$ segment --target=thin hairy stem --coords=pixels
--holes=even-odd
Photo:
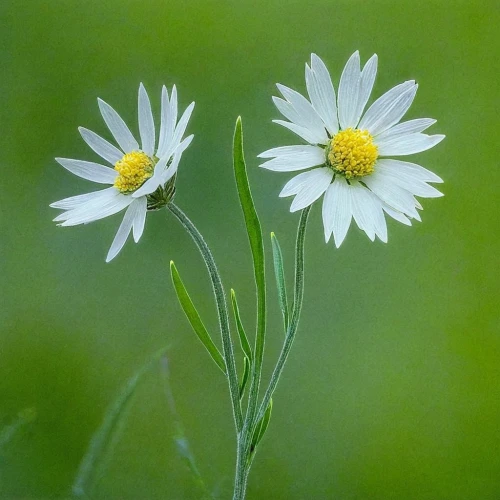
[[[263,416],[268,406],[283,370],[297,331],[299,321],[302,307],[304,288],[304,244],[307,220],[310,211],[310,207],[306,207],[302,212],[299,224],[296,243],[295,280],[294,295],[294,300],[292,314],[283,347],[271,377],[269,385],[265,393],[257,415],[256,421],[259,421]]]
[[[170,211],[179,221],[193,239],[203,258],[207,268],[212,283],[217,309],[222,340],[223,352],[234,419],[237,433],[240,433],[243,426],[243,420],[239,396],[239,386],[231,337],[230,332],[229,319],[225,295],[220,276],[212,254],[207,244],[200,233],[195,226],[179,207],[171,202],[166,206]]]

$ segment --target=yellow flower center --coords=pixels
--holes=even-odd
[[[373,138],[367,130],[363,130],[348,128],[337,133],[331,140],[327,150],[327,158],[329,166],[337,173],[343,175],[348,179],[355,177],[361,177],[373,173],[375,164],[378,156],[378,147],[373,143]]]
[[[130,194],[136,190],[149,178],[153,175],[154,169],[154,163],[152,159],[144,153],[139,151],[135,151],[126,154],[115,164],[114,168],[119,174],[114,183],[114,185],[122,194]]]

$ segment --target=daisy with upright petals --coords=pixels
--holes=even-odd
[[[290,180],[280,193],[280,197],[295,196],[289,211],[298,211],[310,205],[324,195],[322,213],[325,239],[328,243],[332,233],[337,247],[343,242],[353,218],[358,226],[373,241],[376,236],[384,242],[388,241],[385,214],[409,226],[411,219],[421,220],[417,210],[422,208],[416,197],[438,197],[443,195],[428,183],[443,182],[441,178],[419,165],[386,157],[409,155],[430,149],[444,139],[445,135],[429,135],[421,133],[437,120],[426,118],[400,122],[415,98],[417,83],[408,81],[396,86],[381,96],[364,112],[373,87],[377,70],[377,56],[373,55],[361,70],[359,54],[357,50],[349,59],[341,75],[337,96],[329,73],[325,65],[317,55],[311,54],[311,64],[305,66],[305,77],[309,100],[290,88],[276,84],[283,97],[272,97],[275,105],[288,121],[273,120],[296,134],[310,144],[274,148],[259,154],[260,158],[271,158],[260,167],[281,172],[304,171]]]
[[[70,226],[89,223],[114,214],[126,209],[125,214],[107,255],[106,262],[110,261],[119,253],[131,232],[136,243],[143,233],[147,211],[161,208],[173,197],[175,177],[182,154],[192,141],[193,135],[182,139],[194,107],[194,102],[189,105],[178,121],[177,91],[174,84],[170,95],[163,85],[161,99],[161,121],[158,142],[156,141],[155,124],[148,95],[141,82],[138,97],[138,114],[140,145],[123,120],[111,106],[102,100],[98,99],[99,110],[118,147],[113,145],[95,133],[83,127],[79,127],[80,134],[89,147],[113,168],[93,162],[62,158],[56,158],[57,162],[70,172],[82,178],[98,183],[111,186],[104,189],[64,199],[51,204],[50,207],[65,210],[54,219],[61,226]]]

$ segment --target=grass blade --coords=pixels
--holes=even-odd
[[[289,314],[285,279],[282,254],[280,246],[274,232],[271,232],[271,239],[273,255],[273,260],[280,307],[282,312],[284,323],[284,327],[285,333],[288,329],[289,323]]]
[[[182,281],[173,261],[171,261],[170,266],[172,281],[180,304],[184,312],[194,331],[214,361],[224,374],[226,373],[226,368],[224,359],[220,352],[212,340],[202,321],[200,316],[195,307]]]
[[[237,302],[235,291],[231,288],[231,301],[235,318],[236,325],[239,337],[242,350],[246,357],[251,361],[253,358],[253,354],[245,331],[241,319],[239,309]]]
[[[73,494],[77,497],[86,497],[91,495],[94,483],[94,479],[102,475],[105,461],[104,459],[116,438],[119,428],[123,425],[126,414],[138,384],[144,375],[164,354],[168,348],[164,348],[159,351],[142,367],[131,377],[122,389],[118,396],[108,408],[103,419],[102,423],[93,436],[86,452],[81,462],[75,479],[72,488]]]

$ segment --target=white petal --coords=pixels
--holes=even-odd
[[[421,152],[429,149],[435,146],[445,138],[445,135],[434,135],[430,136],[426,134],[416,133],[385,141],[382,145],[378,145],[378,152],[380,156],[391,156],[408,155]]]
[[[137,210],[137,206],[138,204],[136,199],[129,207],[126,212],[114,239],[110,248],[108,254],[106,258],[106,262],[110,262],[120,251],[122,249],[131,230]]]
[[[376,195],[356,181],[351,181],[350,189],[351,189],[352,210],[353,216],[359,228],[365,232],[373,242],[376,234],[382,242],[387,242],[387,228],[382,208],[382,201]]]
[[[144,230],[145,222],[147,211],[147,197],[143,197],[136,200],[135,205],[136,203],[135,215],[133,221],[133,237],[136,244],[140,239]]]
[[[400,169],[392,163],[386,163],[382,160],[377,163],[378,175],[386,178],[389,182],[393,182],[395,183],[415,196],[434,198],[443,196],[443,194],[433,187],[417,178],[412,173]]]
[[[399,122],[410,106],[415,96],[418,87],[413,80],[401,84],[391,89],[374,102],[367,111],[361,120],[358,126],[359,129],[368,130],[371,134],[375,136],[390,128],[390,127]]]
[[[301,174],[297,177],[303,176],[300,180],[301,182],[296,185],[296,194],[289,211],[294,212],[300,210],[310,205],[315,201],[323,194],[330,184],[333,177],[333,171],[327,167],[323,167]],[[287,191],[287,184],[280,194],[280,196],[284,196]],[[288,191],[291,189],[288,186]]]
[[[366,63],[361,73],[358,103],[353,126],[357,125],[372,91],[376,76],[378,59],[375,53]]]
[[[402,213],[392,208],[385,203],[382,203],[382,207],[385,212],[391,217],[400,222],[406,225],[411,226],[411,221]]]
[[[116,141],[125,153],[127,153],[139,149],[139,145],[128,128],[124,121],[112,107],[104,101],[98,98],[98,104],[103,118]]]
[[[174,132],[177,121],[178,111],[178,104],[177,89],[175,85],[174,85],[171,92],[170,101],[170,105],[168,118],[166,126],[166,140],[167,144],[171,142]]]
[[[56,161],[66,169],[72,173],[82,178],[95,182],[105,184],[113,184],[119,173],[115,170],[110,168],[96,163],[79,160],[60,158],[56,158]]]
[[[393,182],[387,182],[387,179],[379,175],[376,170],[373,174],[364,177],[363,181],[372,192],[391,207],[399,211],[412,217],[418,217],[418,214],[415,208],[414,199],[410,193]]]
[[[384,141],[423,131],[435,123],[436,123],[436,120],[428,118],[424,118],[420,119],[416,119],[402,122],[392,127],[384,132],[380,134],[374,139],[377,144],[383,144]]]
[[[281,120],[273,120],[273,122],[283,126],[287,128],[311,144],[326,144],[327,136],[319,135],[315,134],[309,130],[292,122],[288,122]]]
[[[417,164],[412,163],[404,161],[391,159],[381,159],[377,161],[377,166],[381,164],[393,169],[399,173],[400,172],[413,177],[414,178],[426,182],[441,183],[444,181],[434,173]]]
[[[51,204],[50,203],[50,207],[58,209],[69,210],[75,209],[89,201],[93,200],[100,197],[112,197],[116,195],[116,190],[113,186],[99,191],[96,191],[66,198]]]
[[[123,157],[123,153],[118,149],[107,141],[95,133],[83,127],[79,127],[78,129],[84,140],[89,146],[92,149],[100,156],[109,162],[113,165]]]
[[[102,201],[98,204],[86,204],[74,210],[69,211],[64,214],[66,218],[65,222],[61,223],[61,226],[72,226],[80,224],[86,224],[113,215],[126,207],[132,203],[133,198],[129,196],[117,193],[117,195],[104,203]]]
[[[175,129],[172,141],[175,145],[180,143],[188,124],[190,118],[194,108],[195,104],[193,101],[186,109],[179,121]]]
[[[311,54],[311,68],[306,63],[306,83],[308,92],[312,105],[322,119],[328,131],[333,135],[338,132],[338,124],[335,92],[330,75],[323,61],[315,54]]]
[[[277,87],[293,109],[298,117],[298,120],[291,120],[299,125],[309,129],[319,136],[327,138],[326,130],[323,122],[318,114],[309,101],[299,93],[281,84],[277,84]]]
[[[358,101],[360,85],[360,60],[359,53],[357,50],[349,59],[345,66],[341,76],[338,94],[338,107],[339,121],[341,129],[345,129],[356,125],[356,115],[358,107]]]
[[[276,171],[294,171],[325,164],[325,152],[322,148],[315,146],[287,146],[282,148],[276,148],[266,151],[258,156],[266,158],[274,156],[277,157],[260,165],[260,167]]]
[[[155,144],[155,129],[153,116],[150,101],[147,93],[142,83],[141,83],[139,88],[138,99],[138,108],[139,130],[141,139],[142,149],[148,156],[153,156]]]
[[[270,149],[259,154],[257,158],[271,158],[285,156],[292,156],[301,154],[310,155],[316,158],[318,157],[318,153],[322,155],[324,162],[325,155],[324,150],[320,147],[308,145],[295,145],[291,146],[286,146],[274,148]]]
[[[336,176],[334,181],[328,188],[324,197],[322,214],[324,226],[325,241],[328,242],[333,232],[335,244],[338,249],[344,240],[350,225],[352,217],[350,187],[342,176]]]
[[[165,86],[163,86],[161,96],[161,119],[159,136],[158,147],[157,151],[156,156],[159,157],[163,156],[162,152],[167,148],[168,143],[171,139],[167,135],[167,124],[169,119],[170,105],[168,94],[168,92]]]

